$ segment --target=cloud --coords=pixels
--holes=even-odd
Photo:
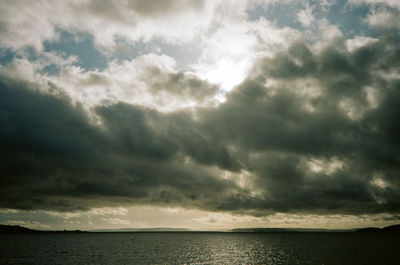
[[[209,34],[203,34],[202,39],[203,43],[201,56],[197,62],[192,66],[196,74],[212,83],[220,85],[222,90],[229,91],[234,87],[242,82],[247,76],[254,61],[267,55],[272,55],[279,49],[286,47],[289,43],[295,39],[299,39],[301,35],[299,31],[287,27],[279,28],[272,22],[263,17],[253,21],[248,21],[248,9],[255,3],[243,1],[240,5],[236,3],[226,2],[220,6],[221,12],[217,12],[215,16],[216,26]]]
[[[237,167],[225,147],[217,142],[211,144],[205,135],[197,131],[189,112],[163,114],[147,108],[121,103],[104,106],[98,106],[93,110],[101,120],[101,125],[95,125],[81,105],[73,103],[65,94],[55,95],[43,92],[34,84],[12,79],[2,79],[1,88],[1,131],[2,161],[1,165],[2,181],[5,185],[2,189],[1,207],[27,209],[70,210],[92,207],[97,205],[103,206],[103,199],[110,198],[110,204],[135,202],[185,204],[202,197],[207,201],[214,198],[213,194],[228,192],[236,186],[232,181],[220,180],[212,168],[212,164],[221,164],[221,167],[232,168]],[[201,166],[191,160],[206,165]]]
[[[307,27],[311,25],[315,19],[313,15],[313,8],[308,5],[307,5],[304,10],[302,10],[297,13],[297,19],[302,25]]]
[[[348,1],[350,4],[357,5],[363,4],[378,5],[386,5],[392,7],[400,7],[400,3],[398,1],[394,0],[350,0]]]
[[[3,46],[17,49],[29,45],[39,50],[43,49],[43,41],[56,41],[59,36],[57,30],[61,29],[73,32],[81,31],[90,33],[99,46],[112,49],[117,38],[123,38],[131,42],[142,40],[147,41],[156,37],[162,37],[172,42],[177,40],[190,42],[199,31],[207,28],[210,24],[215,7],[215,2],[199,0],[191,1],[184,0],[174,1],[145,1],[141,0],[125,1],[49,1],[36,1],[32,3],[21,0],[9,1],[0,3],[0,31],[3,37],[0,43]]]
[[[216,47],[219,41],[256,35],[248,43],[244,42],[224,53],[223,46],[216,53],[228,57],[236,53],[240,61],[244,55],[241,48],[248,48],[253,55],[239,84],[226,92],[225,101],[215,104],[221,88],[199,78],[195,73],[178,71],[173,59],[165,55],[147,54],[131,60],[109,62],[105,69],[88,71],[73,65],[74,58],[55,54],[47,54],[51,61],[59,65],[61,71],[54,76],[41,72],[46,64],[20,58],[0,67],[0,208],[57,211],[88,211],[95,208],[110,209],[135,205],[146,205],[191,208],[260,217],[280,212],[311,215],[326,214],[398,214],[400,207],[399,173],[400,157],[399,126],[397,120],[399,116],[399,37],[393,27],[380,31],[374,38],[359,36],[347,39],[331,25],[324,24],[329,36],[316,43],[297,36],[297,31],[288,28],[278,29],[264,19],[242,24],[240,11],[236,23],[242,26],[229,31],[227,25],[212,33],[208,47]],[[90,32],[90,27],[102,19],[137,30],[135,22],[125,21],[128,16],[121,12],[138,12],[137,20],[149,21],[174,20],[195,10],[207,9],[206,2],[183,2],[165,1],[157,7],[141,1],[126,2],[126,11],[114,4],[108,12],[96,2],[67,3],[64,20],[44,19],[51,27],[47,34],[27,37],[25,42],[17,42],[24,33],[16,28],[16,38],[8,37],[4,45],[17,48],[27,44],[40,46],[41,41],[54,37],[53,24],[76,26],[68,17],[69,8],[80,8],[89,21],[81,27]],[[91,32],[102,46],[101,35],[116,36],[122,32],[104,26],[98,33]],[[16,25],[10,17],[0,30],[8,30]],[[112,215],[108,221],[123,224],[127,219]],[[133,34],[131,42],[142,36]],[[49,3],[43,9],[56,8]],[[265,33],[262,25],[269,26]]]
[[[219,93],[219,88],[215,85],[209,83],[201,79],[192,73],[188,72],[180,72],[175,69],[176,61],[166,55],[146,54],[129,61],[127,60],[120,63],[116,61],[110,62],[107,68],[103,70],[86,71],[80,67],[74,66],[63,67],[59,75],[50,77],[52,81],[68,93],[70,97],[88,107],[92,107],[96,105],[117,103],[118,102],[123,102],[151,107],[163,111],[171,111],[196,106],[214,105],[216,103],[215,95]]]
[[[395,0],[349,0],[349,4],[356,7],[364,5],[367,5],[370,11],[368,16],[364,19],[371,27],[380,31],[386,31],[386,35],[390,32],[394,33],[395,31],[399,29],[400,25],[398,21],[398,18],[400,10],[400,2]]]
[[[389,183],[398,183],[398,154],[396,150],[397,140],[391,142],[398,129],[395,120],[390,119],[399,110],[392,102],[397,96],[398,78],[388,79],[381,76],[383,67],[389,71],[398,71],[390,54],[397,54],[398,48],[395,40],[383,36],[380,41],[367,44],[351,52],[347,51],[341,42],[335,42],[318,52],[314,52],[302,43],[295,44],[287,50],[263,61],[253,71],[258,74],[244,82],[228,96],[227,103],[218,109],[218,115],[212,115],[214,120],[207,122],[227,128],[220,137],[224,139],[234,139],[237,148],[250,154],[248,162],[254,177],[255,187],[264,187],[262,203],[245,197],[233,202],[237,205],[259,208],[271,208],[277,211],[300,209],[307,211],[341,211],[345,212],[370,211],[386,211],[398,209],[398,187],[382,195],[385,199],[376,199],[371,193],[368,181],[373,177],[371,172],[381,172]],[[339,158],[338,167],[327,164],[323,166],[329,172],[311,173],[302,166],[304,159],[334,159]],[[368,86],[381,93],[378,105],[371,105],[368,99]],[[344,108],[342,102],[347,102]]]
[[[394,9],[385,8],[374,10],[366,19],[369,24],[379,30],[390,31],[397,30],[400,28],[400,24],[398,20],[398,18],[400,14],[400,5],[397,9],[392,10]]]

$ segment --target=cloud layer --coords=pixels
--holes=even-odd
[[[2,178],[0,207],[27,209],[73,210],[105,205],[136,203],[168,204],[212,210],[226,210],[259,214],[276,211],[351,213],[397,212],[399,208],[399,127],[396,119],[400,115],[398,67],[399,56],[398,36],[389,34],[350,52],[341,38],[314,53],[305,43],[296,43],[273,57],[260,60],[245,81],[231,92],[224,103],[216,107],[186,110],[164,113],[142,106],[123,103],[96,106],[91,108],[96,120],[79,103],[75,103],[56,86],[49,92],[42,92],[38,84],[2,76],[0,94],[1,116],[1,166]],[[185,89],[198,89],[207,94],[207,89],[199,89],[200,82],[187,79],[180,73],[165,78],[163,86],[154,79],[151,85],[154,93],[168,85],[179,90],[179,81],[183,80]]]
[[[190,40],[216,18],[211,15],[218,8],[206,1],[137,1],[122,1],[118,4],[108,1],[82,1],[46,2],[34,4],[15,17],[0,16],[0,31],[7,36],[0,42],[4,49],[19,50],[26,46],[36,48],[40,56],[58,67],[54,74],[47,68],[50,64],[30,58],[24,52],[0,66],[0,208],[70,212],[95,208],[140,205],[164,206],[258,216],[265,216],[279,212],[315,215],[328,214],[332,215],[399,214],[400,208],[400,67],[400,38],[394,17],[399,13],[396,5],[373,6],[364,21],[375,31],[371,36],[345,36],[338,28],[316,15],[312,20],[306,20],[306,13],[314,10],[308,4],[304,13],[298,13],[299,27],[316,27],[302,33],[297,29],[282,28],[264,19],[242,23],[243,13],[223,21],[220,28],[211,33],[197,67],[211,54],[218,39],[252,36],[248,42],[243,42],[226,54],[220,48],[213,55],[224,59],[237,52],[237,61],[245,62],[247,69],[240,83],[229,91],[197,75],[196,71],[179,70],[174,59],[156,52],[138,56],[129,60],[110,60],[104,69],[88,70],[73,64],[80,58],[41,51],[44,41],[57,38],[57,27],[74,31],[78,29],[91,33],[100,49],[114,45],[117,36],[136,40],[163,37],[165,41]],[[0,6],[0,13],[7,14],[23,5],[23,0]],[[227,31],[226,21],[238,23],[234,30]],[[184,16],[202,16],[188,25]],[[243,48],[249,48],[249,57],[244,58]],[[154,27],[165,20],[165,28]],[[261,32],[261,25],[265,25],[269,32]],[[350,5],[367,4],[353,0]],[[316,33],[317,40],[310,38],[310,33]],[[385,28],[383,21],[393,22]],[[183,31],[170,30],[171,25]],[[34,34],[36,27],[41,28],[40,33]],[[65,15],[57,16],[62,9]]]

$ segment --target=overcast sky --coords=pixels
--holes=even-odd
[[[398,223],[400,216],[400,0],[322,0],[318,1],[270,0],[76,0],[56,1],[0,0],[0,222],[42,229],[83,229],[137,227],[179,227],[208,230],[242,227],[309,227],[342,228],[365,226],[382,226]]]

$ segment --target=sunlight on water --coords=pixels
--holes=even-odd
[[[397,264],[396,246],[397,236],[386,234],[332,233],[268,233],[263,234],[253,233],[87,233],[83,234],[49,234],[27,235],[0,235],[0,264],[326,264]]]

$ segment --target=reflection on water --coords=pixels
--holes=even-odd
[[[381,233],[205,233],[165,232],[163,233],[94,233],[72,234],[0,235],[0,264],[342,264],[398,264],[396,249],[399,236]]]

